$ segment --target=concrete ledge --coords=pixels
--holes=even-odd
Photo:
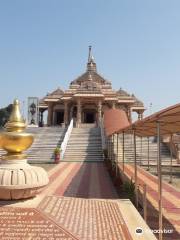
[[[143,219],[139,213],[133,205],[130,200],[126,199],[122,200],[117,201],[122,215],[126,224],[127,227],[133,239],[134,240],[157,240],[157,239]],[[141,228],[143,230],[142,234],[137,234],[136,231],[137,228]]]

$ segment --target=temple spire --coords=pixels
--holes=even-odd
[[[92,46],[89,46],[89,51],[88,60],[88,64],[90,62],[91,58],[91,52]]]
[[[96,72],[97,71],[96,67],[96,63],[95,63],[93,55],[92,57],[92,53],[91,49],[92,51],[92,46],[89,46],[88,62],[87,65],[87,71],[92,71]]]

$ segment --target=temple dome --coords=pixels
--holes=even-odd
[[[130,94],[129,94],[124,90],[121,88],[116,92],[118,95],[119,96],[130,96]]]

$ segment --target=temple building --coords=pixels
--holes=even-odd
[[[43,112],[48,109],[48,117],[47,122],[48,126],[59,125],[68,125],[71,119],[74,118],[75,126],[80,126],[82,124],[89,124],[93,123],[98,125],[98,123],[103,117],[104,111],[111,108],[122,109],[125,111],[128,117],[129,121],[131,121],[133,111],[138,114],[138,119],[141,119],[143,117],[143,113],[145,109],[143,103],[134,96],[133,94],[131,95],[122,89],[117,90],[113,90],[111,82],[107,80],[98,73],[96,63],[92,55],[90,45],[86,71],[80,76],[71,82],[68,89],[64,91],[59,88],[54,91],[43,98],[39,102],[40,126],[43,122]]]

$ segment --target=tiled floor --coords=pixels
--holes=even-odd
[[[120,210],[119,203],[119,198],[115,188],[112,182],[106,167],[104,163],[89,163],[77,162],[72,163],[62,162],[49,172],[50,183],[46,188],[43,193],[45,196],[39,204],[38,209],[49,218],[53,219],[56,223],[64,228],[74,236],[79,239],[86,240],[122,240],[135,239],[134,235],[135,231],[135,226],[132,232],[130,226],[130,220],[132,223],[139,224],[135,216],[139,215],[131,203],[127,200],[128,205]],[[127,215],[127,208],[128,210],[131,204],[130,216],[127,220],[123,217]],[[142,239],[154,239],[153,235],[151,234],[141,238]],[[143,220],[139,220],[142,224]]]
[[[5,202],[0,202],[0,213],[3,217],[0,221],[0,239],[6,240],[13,235],[13,240],[27,239],[40,240],[76,239],[83,240],[155,240],[154,235],[150,232],[145,232],[140,236],[136,234],[136,228],[140,226],[144,229],[150,230],[138,212],[129,200],[120,200],[104,163],[92,163],[74,162],[72,163],[62,162],[47,172],[51,181],[40,195],[33,199],[23,201]],[[8,224],[14,227],[16,236],[14,235],[13,230],[8,230],[7,225]],[[25,238],[15,238],[21,235]],[[12,212],[12,217],[8,214]],[[48,235],[45,237],[46,232]]]
[[[106,168],[105,167],[104,163],[66,163],[62,162],[58,167],[56,171],[53,169],[49,173],[50,183],[45,191],[49,194],[54,194],[59,196],[74,197],[90,198],[117,199],[118,197],[117,193],[110,178]]]

